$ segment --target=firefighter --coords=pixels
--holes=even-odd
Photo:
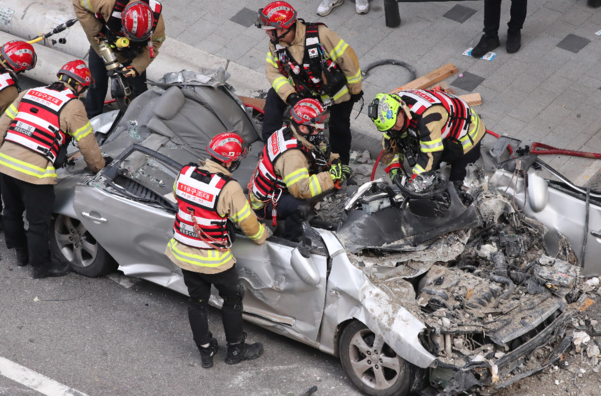
[[[146,81],[146,69],[158,54],[158,50],[165,39],[165,28],[162,15],[162,4],[155,0],[72,0],[75,12],[86,34],[91,45],[89,53],[89,65],[95,84],[89,91],[86,98],[85,106],[89,119],[102,113],[104,102],[108,88],[108,77],[104,61],[99,50],[99,42],[106,40],[114,50],[117,60],[121,65],[122,72],[129,79],[134,98],[147,90]],[[123,38],[129,39],[129,44],[125,47],[120,47]]]
[[[78,99],[92,83],[91,73],[82,60],[66,63],[58,72],[58,81],[46,87],[30,89],[21,93],[0,118],[0,184],[5,205],[4,222],[7,248],[16,248],[18,266],[31,264],[33,279],[65,275],[69,270],[52,260],[48,247],[49,239],[48,225],[55,197],[53,185],[57,182],[56,168],[63,166],[66,160],[66,148],[74,138],[91,172],[98,172],[104,167],[105,163],[95,138],[92,127],[86,115],[83,103]],[[24,228],[23,216],[25,210],[29,227],[26,235]]]
[[[237,169],[246,152],[242,138],[238,134],[226,132],[216,136],[210,141],[207,151],[211,157],[199,167],[192,163],[183,168],[174,184],[174,191],[179,209],[173,228],[174,234],[167,247],[165,253],[170,260],[181,268],[190,297],[188,311],[194,340],[200,352],[202,368],[210,368],[213,364],[213,357],[218,349],[218,343],[208,329],[207,307],[213,284],[224,301],[221,311],[227,344],[226,364],[233,364],[260,357],[264,351],[261,343],[245,344],[246,335],[243,331],[242,314],[243,287],[240,283],[235,265],[236,261],[230,250],[235,237],[233,223],[239,225],[245,235],[257,244],[263,244],[271,232],[258,222],[238,182],[232,178],[232,172]]]
[[[272,219],[272,223],[275,227],[277,219],[285,219],[285,228],[282,238],[295,241],[302,233],[302,214],[298,209],[307,200],[334,189],[350,176],[351,172],[347,165],[342,165],[336,155],[328,155],[328,146],[323,141],[323,131],[326,127],[327,114],[319,101],[312,99],[301,99],[290,111],[290,123],[272,134],[267,141],[255,173],[251,179],[251,188],[249,188],[249,196],[253,209],[261,217]]]
[[[343,164],[349,164],[351,143],[350,116],[354,104],[363,97],[361,72],[357,56],[352,48],[336,34],[321,23],[307,23],[297,18],[297,13],[291,5],[283,1],[274,1],[264,8],[260,9],[256,26],[264,29],[270,38],[270,42],[266,60],[266,75],[272,87],[267,93],[263,126],[263,140],[266,140],[283,125],[283,113],[288,105],[293,106],[302,98],[313,98],[319,100],[330,110],[330,141],[333,153],[338,153]]]
[[[405,156],[412,169],[412,179],[425,172],[437,169],[442,161],[451,164],[450,180],[457,186],[461,185],[466,175],[466,166],[480,158],[480,142],[486,131],[484,123],[469,105],[459,97],[445,92],[426,90],[406,90],[393,94],[378,94],[368,107],[368,114],[376,126],[383,134],[383,144],[385,151],[383,161],[388,164],[386,170],[392,180],[400,170]]]
[[[37,60],[34,48],[26,42],[13,40],[6,43],[0,49],[0,114],[4,113],[8,106],[12,104],[19,94],[18,81],[17,74],[31,70],[35,67]],[[0,198],[0,231],[4,228],[1,215],[3,208],[2,200]]]

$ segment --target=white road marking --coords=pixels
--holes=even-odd
[[[119,284],[123,287],[127,289],[131,287],[137,283],[140,279],[138,278],[134,278],[125,276],[118,272],[115,272],[108,274],[107,277],[112,280]]]
[[[88,396],[85,394],[73,389],[59,383],[45,376],[27,368],[2,357],[0,357],[0,375],[26,386],[42,394],[49,396]]]

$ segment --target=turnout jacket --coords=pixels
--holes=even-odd
[[[407,138],[409,134],[413,134],[419,139],[419,146],[415,165],[413,167],[413,174],[420,174],[435,169],[441,162],[445,149],[443,141],[455,138],[461,143],[464,155],[472,149],[485,135],[486,128],[483,122],[473,109],[467,107],[467,121],[461,119],[466,115],[459,112],[454,106],[451,111],[458,114],[450,115],[446,107],[449,103],[428,103],[428,101],[420,101],[412,103],[410,99],[418,94],[425,98],[429,97],[430,91],[420,90],[407,90],[398,93],[407,103],[411,111],[412,118],[406,131],[390,131],[383,134],[383,146],[385,153],[382,160],[387,165],[386,172],[390,172],[394,168],[401,168],[403,160],[403,153],[400,147],[394,144],[393,134],[401,134],[400,139]],[[435,98],[455,98],[454,95],[436,92]],[[453,124],[457,126],[457,130],[453,131]],[[404,95],[408,93],[414,93],[410,96]],[[465,129],[461,132],[462,124]]]
[[[258,221],[256,215],[251,209],[242,189],[238,182],[228,178],[232,175],[227,169],[208,159],[199,169],[208,171],[212,174],[223,174],[229,180],[221,189],[216,207],[216,214],[222,218],[228,218],[240,227],[245,235],[258,244],[263,244],[269,235],[269,231]],[[230,250],[221,251],[214,249],[205,249],[193,247],[180,242],[174,236],[166,247],[165,253],[172,262],[181,268],[189,271],[207,274],[219,273],[231,268],[237,262]],[[174,182],[174,194],[177,198],[178,182],[182,174]],[[182,203],[178,197],[178,204]]]
[[[13,103],[18,96],[19,93],[15,79],[9,72],[0,73],[0,114],[5,112],[9,105]]]
[[[326,53],[326,58],[335,62],[340,68],[346,77],[348,91],[344,90],[333,98],[336,104],[348,101],[351,94],[358,94],[362,89],[362,81],[361,72],[358,59],[354,50],[343,40],[339,36],[324,25],[318,25],[319,40]],[[289,79],[284,76],[279,69],[276,60],[276,48],[274,44],[270,42],[266,60],[266,75],[270,83],[282,100],[286,101],[289,95],[296,92]],[[305,54],[306,25],[297,19],[295,37],[291,45],[280,41],[279,45],[288,49],[290,54],[298,64],[302,65]]]
[[[73,5],[76,15],[84,30],[92,47],[102,59],[98,45],[94,39],[94,36],[98,35],[112,14],[116,0],[73,0]],[[116,58],[122,64],[130,62],[138,74],[144,72],[160,51],[158,51],[165,39],[165,26],[162,14],[161,15],[152,36],[152,42],[154,50],[154,58],[151,58],[149,50],[145,46],[139,54],[133,59],[127,59],[120,52],[115,51]],[[100,14],[104,23],[95,16]],[[128,4],[137,0],[129,0]]]
[[[4,140],[7,131],[19,112],[22,98],[31,90],[27,90],[20,93],[17,98],[6,110],[0,118],[0,172],[7,175],[32,184],[56,184],[57,180],[56,171],[52,162],[45,157],[19,144]],[[60,125],[60,130],[69,135],[75,140],[88,167],[93,172],[98,172],[106,165],[93,133],[93,129],[87,117],[83,103],[79,100],[75,99],[69,101],[61,110],[59,119]],[[69,85],[61,82],[65,87]]]
[[[330,175],[327,171],[316,173],[313,159],[311,155],[300,149],[296,148],[289,148],[277,157],[273,166],[273,170],[278,181],[275,188],[280,188],[284,187],[291,195],[298,199],[308,199],[335,188]],[[250,190],[249,195],[252,206],[255,210],[265,207],[269,202],[269,200],[263,200],[258,197]],[[297,133],[293,126],[289,126],[295,139],[297,140],[305,147],[310,151],[315,147],[305,139]],[[280,130],[275,132],[272,136],[279,134],[283,136],[284,130],[289,127],[285,127]],[[333,154],[332,158],[338,157],[338,154]]]

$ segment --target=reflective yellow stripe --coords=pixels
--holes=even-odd
[[[362,77],[361,74],[361,70],[359,69],[356,75],[352,76],[346,76],[347,80],[348,83],[351,84],[357,83],[361,81]]]
[[[310,185],[311,197],[314,197],[320,194],[321,194],[322,191],[319,179],[318,179],[317,175],[314,175],[310,177]]]
[[[272,52],[268,52],[267,54],[266,61],[267,62],[271,64],[275,67],[278,68],[278,66],[276,62],[275,63],[274,58],[271,53]]]
[[[160,43],[164,41],[166,37],[164,36],[166,35],[161,35],[163,36],[153,36],[152,40]]]
[[[177,248],[178,242],[172,238],[168,245],[173,255],[179,260],[191,264],[206,267],[217,267],[224,264],[233,258],[231,251],[221,252],[214,250],[206,250],[207,256],[196,255],[182,251]]]
[[[344,95],[344,94],[348,93],[348,87],[346,86],[342,89],[333,97],[334,101],[338,99]]]
[[[252,240],[260,240],[262,237],[265,231],[264,225],[260,224],[259,223],[260,229],[256,234],[252,236],[247,236]]]
[[[41,179],[50,177],[55,178],[57,177],[55,168],[51,164],[46,169],[35,166],[19,160],[9,156],[3,153],[0,153],[0,164],[28,175],[36,177]]]
[[[89,0],[81,0],[79,4],[87,10],[93,13],[95,12],[91,5]]]
[[[91,122],[88,122],[82,127],[78,129],[74,133],[70,134],[77,140],[75,141],[79,141],[84,137],[88,135],[93,132],[93,129],[90,123]]]
[[[289,188],[294,184],[303,179],[309,178],[309,174],[307,169],[305,168],[301,168],[287,175],[283,180],[287,187]]]
[[[473,141],[478,133],[479,127],[480,119],[477,115],[473,115],[472,118],[472,122],[475,122],[475,126],[470,134],[470,132],[469,132],[462,138],[459,139],[462,144],[464,148],[471,146]]]
[[[425,169],[418,164],[416,164],[413,168],[413,173],[418,175],[426,171],[425,170]]]
[[[390,140],[390,136],[389,134],[385,132],[386,133],[383,133],[384,138],[388,140]]]
[[[287,83],[289,83],[288,79],[287,79],[284,77],[279,77],[275,79],[272,85],[275,91],[278,92],[281,87]]]
[[[395,163],[400,163],[400,154],[396,154],[393,158],[388,164],[389,165],[391,165]]]
[[[241,210],[233,216],[231,216],[231,219],[236,222],[241,222],[250,216],[251,208],[250,210],[250,205],[246,201],[245,204],[242,210]]]
[[[345,51],[348,46],[348,44],[344,42],[345,41],[341,39],[340,41],[334,49],[329,54],[332,61],[336,61],[339,57],[343,55]]]
[[[6,110],[5,113],[8,117],[14,120],[18,112],[18,110],[15,106],[11,104]]]
[[[263,208],[267,203],[268,202],[264,202],[255,197],[255,195],[251,192],[250,191],[249,195],[251,203],[253,210],[257,210]]]
[[[429,141],[430,142],[424,141],[420,141],[420,151],[423,152],[431,152],[442,151],[444,148],[442,141],[442,139],[435,139],[437,140]]]

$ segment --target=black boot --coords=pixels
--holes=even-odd
[[[52,260],[50,263],[37,267],[32,267],[31,275],[33,279],[42,279],[48,277],[61,277],[67,275],[70,271],[70,267],[68,264],[66,265],[56,260]]]
[[[211,368],[213,365],[213,357],[218,351],[218,342],[215,338],[211,338],[211,340],[208,347],[197,346],[200,352],[201,358],[201,364],[203,368]]]
[[[16,248],[17,261],[17,265],[20,266],[24,266],[28,265],[29,261],[29,259],[28,250],[26,246],[25,248]]]
[[[512,54],[517,52],[521,47],[521,34],[520,30],[514,31],[508,30],[508,33],[506,47],[507,53]]]
[[[251,360],[255,359],[259,357],[263,354],[263,347],[261,343],[246,344],[243,340],[241,343],[233,344],[233,345],[228,343],[227,352],[225,363],[230,365],[237,364],[245,360]],[[246,339],[246,333],[244,333],[244,340]]]
[[[477,45],[472,49],[471,56],[475,58],[480,58],[487,53],[495,49],[500,46],[500,42],[498,36],[498,35],[491,36],[484,34]]]

